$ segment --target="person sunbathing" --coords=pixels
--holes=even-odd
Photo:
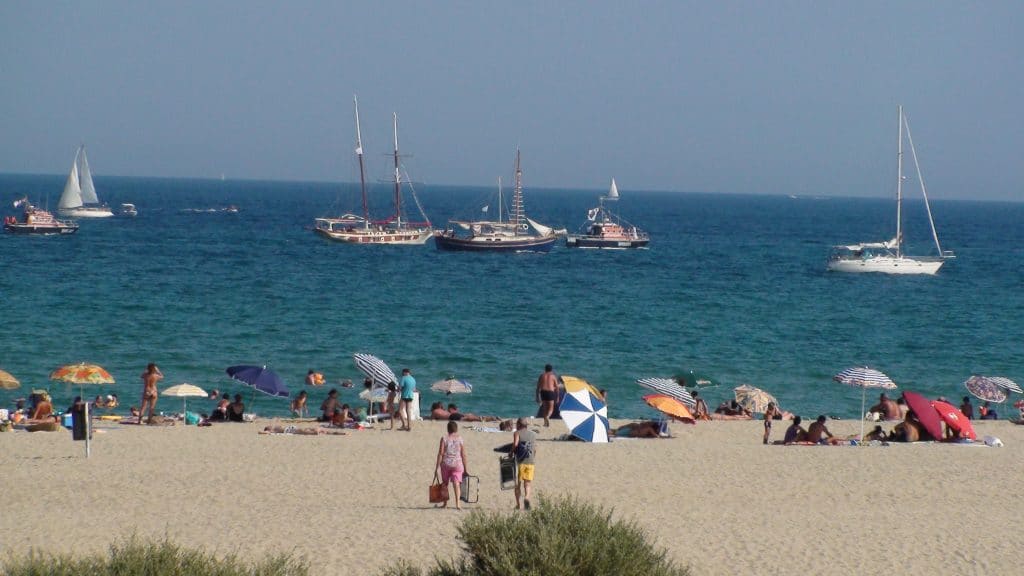
[[[793,416],[792,423],[785,431],[783,443],[787,445],[795,443],[806,442],[807,440],[807,431],[800,425],[802,421],[801,416]]]
[[[614,430],[615,437],[632,438],[659,438],[661,425],[656,421],[644,421],[640,422],[626,424],[619,427]]]
[[[306,435],[345,435],[345,432],[337,431],[329,431],[322,428],[298,428],[293,426],[269,425],[259,432],[261,434],[283,434]]]
[[[880,414],[884,420],[897,421],[901,419],[901,412],[898,404],[892,400],[883,392],[880,396],[878,404],[871,407],[868,411]]]
[[[434,402],[431,406],[431,420],[439,420],[448,421],[450,416],[449,411],[445,409],[443,404],[440,402]]]
[[[819,415],[815,422],[808,427],[807,434],[807,441],[818,444],[836,444],[840,441],[834,437],[825,424],[826,418],[824,415]]]
[[[470,413],[462,413],[455,404],[449,404],[447,410],[449,415],[447,420],[454,421],[476,422],[487,421],[497,421],[498,417],[486,416],[480,416]]]
[[[888,439],[887,435],[883,430],[881,425],[876,425],[873,430],[866,434],[863,441],[867,442],[876,441],[883,441]]]
[[[348,423],[355,422],[350,406],[347,403],[342,405],[335,413],[331,420],[332,425],[340,427],[344,427]]]
[[[49,396],[44,395],[37,404],[35,409],[30,417],[30,420],[38,421],[48,419],[53,415],[53,407]]]

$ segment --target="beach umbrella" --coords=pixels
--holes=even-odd
[[[431,384],[431,390],[438,392],[442,392],[446,394],[465,393],[471,393],[473,388],[472,384],[465,380],[449,377],[445,379],[437,381]]]
[[[936,440],[941,440],[942,436],[942,421],[936,409],[932,406],[931,402],[921,395],[917,393],[909,391],[905,391],[902,395],[908,407],[915,415],[917,419],[929,434]]]
[[[271,396],[280,397],[289,397],[289,390],[279,375],[265,366],[245,365],[238,365],[226,368],[226,373],[233,379],[239,381],[248,386],[253,387],[254,391],[253,398],[256,390]]]
[[[1008,398],[1007,390],[997,384],[989,377],[974,375],[964,382],[964,385],[969,392],[976,397],[982,400],[990,402],[1001,403]]]
[[[691,424],[695,424],[696,422],[692,414],[685,404],[684,404],[677,399],[663,394],[652,394],[643,396],[643,400],[650,406],[655,409],[670,417]]]
[[[1024,394],[1024,390],[1012,380],[1008,378],[996,376],[988,378],[997,385],[1005,389],[1010,392],[1014,392],[1020,394]]]
[[[0,389],[14,389],[20,387],[20,382],[12,375],[4,370],[0,370]]]
[[[713,379],[709,376],[705,374],[691,370],[688,370],[676,376],[676,381],[682,385],[693,388],[718,386],[718,382]]]
[[[179,397],[183,399],[183,418],[187,425],[187,418],[185,417],[187,413],[187,397],[208,397],[207,392],[197,386],[187,383],[183,383],[166,388],[161,392],[161,396],[174,397]]]
[[[115,379],[105,369],[98,365],[84,363],[65,365],[58,368],[51,372],[49,376],[50,380],[60,381],[69,383],[82,385],[87,384],[111,384],[115,383]]]
[[[571,434],[587,442],[600,443],[608,443],[609,426],[607,416],[607,407],[597,390],[581,379],[562,376],[566,387],[566,393],[559,406],[559,411]]]
[[[834,376],[833,380],[843,384],[862,388],[862,406],[860,411],[861,417],[861,438],[864,438],[864,419],[866,400],[866,388],[895,389],[897,386],[888,376],[881,372],[867,367],[851,367]]]
[[[695,405],[695,401],[689,391],[679,385],[676,380],[667,378],[641,378],[635,381],[638,385],[656,392],[676,399],[692,409]]]
[[[768,403],[773,403],[778,406],[776,398],[771,394],[761,389],[746,384],[734,388],[734,395],[737,402],[741,407],[753,413],[764,413],[767,409]]]
[[[972,440],[976,440],[976,435],[970,420],[957,408],[947,402],[936,400],[931,403],[934,408],[943,422],[957,433],[960,438],[964,438]]]
[[[391,383],[397,384],[398,379],[393,371],[386,363],[377,357],[366,353],[353,353],[353,359],[356,367],[364,374],[373,380],[374,387],[385,387]]]

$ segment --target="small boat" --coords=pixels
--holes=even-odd
[[[582,233],[566,236],[566,243],[567,247],[616,249],[639,248],[647,247],[650,240],[647,233],[630,224],[623,221],[604,206],[605,201],[617,201],[619,197],[616,181],[612,179],[608,195],[599,197],[599,207],[589,209]]]
[[[139,214],[135,205],[130,203],[122,203],[119,211],[119,215],[129,217],[135,217]]]
[[[894,238],[887,241],[834,246],[826,268],[831,271],[860,273],[865,272],[876,272],[890,274],[916,274],[935,275],[947,259],[956,258],[952,251],[942,251],[937,234],[921,172],[909,128],[909,124],[900,105],[898,112],[899,116],[898,137],[896,204],[896,234]],[[909,144],[926,209],[933,239],[937,252],[937,256],[908,256],[903,251],[903,215],[902,211],[903,191],[903,153],[904,133]]]
[[[394,214],[383,220],[371,220],[369,213],[357,99],[354,98],[356,131],[356,153],[359,165],[362,202],[362,216],[348,213],[335,217],[315,218],[313,232],[328,239],[346,243],[361,244],[424,245],[433,233],[432,225],[426,216],[410,182],[407,186],[423,220],[419,222],[413,222],[406,219],[403,212],[402,180],[398,142],[397,114],[393,115],[393,126],[394,142],[393,157],[394,161],[393,192]]]
[[[435,245],[438,250],[447,251],[510,252],[548,252],[556,242],[557,236],[552,228],[540,224],[526,217],[522,189],[522,174],[520,162],[520,152],[517,148],[515,164],[515,185],[511,208],[508,212],[508,220],[504,219],[502,214],[503,206],[499,182],[498,207],[498,219],[494,221],[483,220],[473,221],[451,220],[446,230],[435,232]],[[461,235],[457,229],[469,233]]]
[[[69,220],[58,220],[49,212],[31,205],[26,196],[14,202],[14,208],[23,207],[23,214],[20,220],[12,215],[4,218],[4,230],[8,233],[42,235],[60,235],[73,234],[78,231],[79,225]]]
[[[61,216],[87,218],[103,218],[115,216],[107,205],[100,203],[95,189],[84,145],[78,148],[61,197],[57,207]]]

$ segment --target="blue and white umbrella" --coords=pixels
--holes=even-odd
[[[638,385],[673,398],[681,402],[691,409],[695,407],[695,401],[691,394],[675,380],[667,378],[642,378],[635,381]]]
[[[368,377],[372,379],[374,388],[385,387],[389,384],[393,383],[397,384],[398,380],[395,374],[385,362],[375,356],[364,353],[353,353],[353,359],[356,367]]]
[[[571,434],[587,442],[602,443],[608,443],[609,428],[606,404],[597,394],[591,385],[571,386],[567,385],[565,394],[559,406],[559,411]]]
[[[834,381],[844,384],[862,388],[861,427],[861,438],[864,439],[864,419],[866,399],[866,388],[894,389],[898,387],[888,376],[881,372],[867,367],[853,367],[842,371],[833,377]]]

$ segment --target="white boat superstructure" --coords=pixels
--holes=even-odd
[[[842,272],[874,272],[890,274],[918,274],[935,275],[947,259],[956,258],[952,251],[942,251],[937,234],[920,168],[906,116],[900,105],[898,126],[896,236],[888,241],[835,246],[828,263],[828,270]],[[937,256],[908,256],[903,251],[903,215],[902,211],[903,189],[903,154],[904,130],[910,148],[927,213],[933,239],[937,252]]]
[[[354,97],[356,132],[356,153],[359,165],[363,215],[345,214],[338,217],[315,218],[314,230],[317,234],[336,241],[358,244],[424,245],[433,234],[433,230],[410,183],[409,187],[414,201],[424,221],[417,223],[404,219],[402,205],[402,183],[401,168],[399,158],[397,113],[393,117],[394,151],[393,149],[394,169],[393,181],[394,185],[394,214],[385,220],[373,221],[369,217],[362,143],[358,109],[358,101]]]
[[[58,204],[58,211],[61,215],[69,217],[96,218],[103,218],[115,216],[110,208],[100,203],[95,189],[84,146],[83,144],[77,150],[73,164],[68,176],[63,193]]]

